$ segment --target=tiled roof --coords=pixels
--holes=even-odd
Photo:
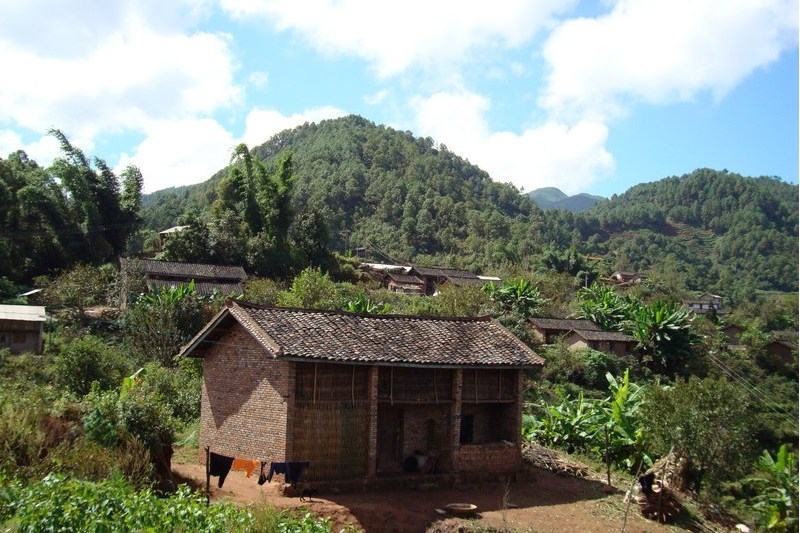
[[[409,284],[422,285],[425,283],[421,279],[415,276],[402,274],[390,273],[386,275],[390,279],[398,283]]]
[[[569,331],[573,329],[587,331],[600,331],[600,328],[595,324],[589,320],[575,319],[536,318],[531,318],[530,321],[533,326],[540,329],[551,330]]]
[[[394,365],[412,365],[460,367],[492,366],[499,367],[530,367],[544,364],[544,360],[499,323],[489,317],[477,318],[436,318],[394,315],[364,315],[338,311],[307,310],[259,307],[245,302],[227,301],[227,308],[182,349],[182,355],[189,355],[222,320],[226,310],[274,356],[337,362]]]
[[[155,276],[176,277],[197,280],[201,278],[220,280],[230,280],[243,281],[248,278],[242,266],[217,265],[154,260],[150,259],[132,259],[120,258],[120,263],[123,268],[128,264],[136,267],[149,276]]]
[[[240,295],[244,293],[243,283],[233,282],[221,282],[195,281],[195,292],[202,295],[210,295],[215,292],[221,295],[226,296],[232,294]],[[172,287],[180,285],[187,285],[191,280],[186,279],[180,280],[148,279],[146,283],[149,290],[158,290],[163,287]]]
[[[591,331],[574,329],[574,334],[575,333],[584,339],[590,341],[605,341],[628,342],[636,342],[636,339],[624,333],[615,331]]]
[[[17,305],[7,304],[0,304],[0,320],[10,320],[32,322],[43,322],[47,320],[46,314],[44,306]]]
[[[454,269],[433,267],[412,266],[412,272],[421,276],[430,277],[464,278],[471,278],[476,279],[477,275],[470,271],[458,269]]]

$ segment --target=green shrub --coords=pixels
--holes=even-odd
[[[146,485],[151,478],[152,468],[148,451],[142,444],[135,439],[128,437],[119,448],[108,448],[86,438],[80,438],[72,442],[64,442],[49,452],[41,467],[44,472],[55,472],[69,475],[76,478],[93,481],[101,481],[110,477],[116,473],[124,475],[127,480],[136,485]]]
[[[96,337],[90,335],[75,339],[65,344],[54,358],[53,367],[56,383],[65,387],[79,395],[86,395],[90,390],[93,382],[97,382],[101,389],[107,390],[118,386],[123,376],[129,372],[129,366],[118,352]]]
[[[10,518],[15,527],[21,531],[77,531],[100,532],[169,531],[226,532],[231,531],[248,531],[253,520],[248,511],[227,502],[206,507],[204,498],[185,486],[181,486],[173,496],[161,499],[148,489],[137,491],[120,477],[100,482],[94,482],[72,479],[59,475],[49,475],[40,482],[25,486],[12,482],[0,496],[0,517]]]

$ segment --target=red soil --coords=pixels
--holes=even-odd
[[[367,532],[408,533],[429,532],[458,532],[460,522],[438,514],[436,509],[443,509],[447,503],[463,502],[476,504],[479,512],[476,525],[501,529],[521,529],[527,531],[621,532],[626,505],[623,501],[624,491],[617,491],[609,494],[603,491],[604,484],[599,481],[560,476],[544,470],[535,469],[530,473],[507,485],[500,483],[486,483],[450,489],[434,488],[429,490],[377,491],[346,494],[315,494],[310,502],[301,501],[299,497],[285,497],[280,492],[281,483],[257,484],[257,473],[248,479],[243,472],[230,472],[222,489],[216,486],[217,478],[212,478],[212,501],[227,500],[247,504],[268,504],[282,509],[307,508],[319,515],[330,517],[336,526],[334,532],[349,523]],[[674,526],[666,526],[644,519],[634,503],[628,513],[626,532],[659,532],[682,530]],[[203,465],[173,463],[173,471],[179,480],[200,487],[205,485],[205,470]],[[504,510],[503,497],[507,487],[506,501],[510,503]]]

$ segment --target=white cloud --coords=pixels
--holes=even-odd
[[[17,132],[10,130],[2,130],[0,133],[0,158],[5,158],[10,154],[19,150],[23,150],[27,155],[41,166],[46,167],[57,157],[61,155],[60,147],[57,140],[52,135],[45,135],[32,142],[25,144]],[[85,144],[76,142],[74,146],[93,146],[89,141]]]
[[[508,181],[527,190],[556,185],[568,194],[586,191],[592,184],[606,176],[614,167],[613,157],[605,148],[609,130],[603,123],[591,121],[580,121],[573,125],[550,121],[527,128],[521,133],[491,131],[485,117],[491,107],[488,99],[472,93],[438,93],[427,98],[416,98],[412,102],[419,135],[429,136],[446,145],[451,151],[466,157],[489,173],[495,181]]]
[[[19,149],[22,145],[22,140],[18,134],[11,130],[0,130],[0,158],[6,158],[7,155]]]
[[[386,101],[389,96],[389,92],[386,88],[369,95],[365,95],[363,98],[364,103],[371,106],[375,106],[381,104]]]
[[[0,123],[12,124],[36,131],[55,126],[83,137],[93,137],[103,131],[137,130],[155,118],[182,118],[192,114],[208,113],[236,101],[240,92],[233,82],[231,57],[228,52],[226,39],[218,35],[201,33],[192,35],[172,34],[156,34],[140,27],[131,27],[112,35],[87,55],[66,59],[42,55],[35,50],[22,48],[13,43],[0,41],[0,70],[16,74],[6,77],[0,87]]]
[[[719,99],[754,70],[775,61],[783,50],[796,46],[798,30],[798,5],[796,0],[731,0],[723,3],[713,0],[619,0],[608,14],[593,19],[587,18],[568,20],[555,29],[546,42],[543,54],[550,67],[546,90],[541,100],[542,105],[553,112],[585,117],[605,119],[625,112],[631,102],[641,101],[656,104],[690,100],[706,90]]]
[[[297,113],[287,116],[274,109],[253,109],[248,115],[246,119],[245,131],[242,141],[252,148],[265,142],[276,133],[299,126],[307,122],[318,122],[322,120],[336,118],[346,115],[346,112],[338,108],[330,106],[324,106],[306,110],[301,113]]]
[[[220,0],[223,9],[237,17],[265,16],[280,30],[294,30],[320,52],[326,54],[342,54],[364,58],[373,64],[380,77],[395,75],[413,66],[444,68],[449,71],[485,50],[516,47],[529,41],[542,29],[552,23],[553,16],[570,9],[577,0],[504,0],[492,3],[474,0],[441,0],[433,2],[425,0],[407,0],[403,2],[377,2],[370,0]]]
[[[247,79],[249,84],[250,85],[256,88],[263,88],[267,85],[269,80],[269,76],[267,72],[259,71],[255,71],[249,74]]]
[[[188,119],[172,121],[155,121],[146,128],[147,137],[136,148],[133,154],[123,153],[115,169],[118,173],[125,167],[132,164],[140,168],[143,174],[145,193],[172,186],[178,186],[201,182],[209,178],[213,173],[227,165],[236,142],[232,135],[218,123],[211,119]]]

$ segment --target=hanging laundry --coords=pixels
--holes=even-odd
[[[259,462],[254,460],[239,458],[234,458],[232,465],[231,470],[236,471],[243,471],[246,473],[246,477],[250,478],[252,474],[255,469],[259,464]]]
[[[304,470],[310,466],[310,462],[272,462],[266,480],[270,482],[274,474],[283,474],[286,483],[294,484],[299,481]]]
[[[231,469],[234,458],[210,452],[210,468],[209,472],[211,476],[219,476],[218,487],[222,487],[225,479]]]

